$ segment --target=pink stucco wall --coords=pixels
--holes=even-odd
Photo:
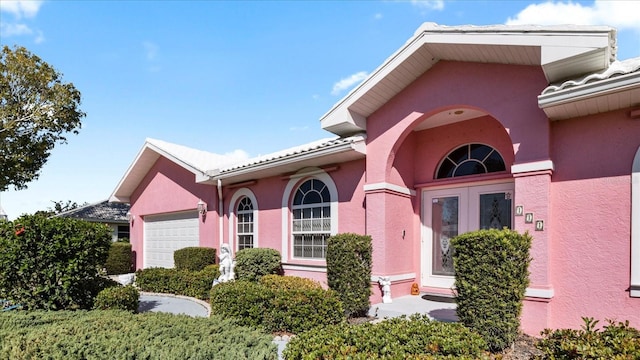
[[[132,249],[136,255],[136,269],[143,267],[143,257],[144,216],[151,215],[178,212],[182,211],[195,210],[200,198],[207,203],[209,211],[205,219],[200,221],[200,232],[201,246],[212,247],[218,247],[215,241],[217,228],[216,201],[215,188],[211,186],[196,184],[194,174],[161,156],[153,166],[133,193],[131,197],[131,212],[135,217],[131,225],[131,237]]]
[[[629,320],[632,326],[640,327],[640,298],[629,297],[630,275],[630,176],[634,155],[640,145],[640,121],[629,118],[626,110],[606,114],[556,122],[552,123],[552,156],[555,168],[551,190],[553,219],[553,226],[551,230],[551,282],[555,290],[555,296],[551,304],[550,326],[578,328],[581,324],[580,316],[594,317],[602,321],[606,318]]]

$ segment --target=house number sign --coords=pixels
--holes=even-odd
[[[535,231],[543,231],[544,229],[544,221],[542,220],[536,220],[535,225]]]
[[[515,216],[523,216],[524,214],[524,209],[523,205],[517,205],[515,208]]]
[[[525,223],[530,224],[532,224],[533,223],[534,215],[533,213],[526,213],[525,216]]]

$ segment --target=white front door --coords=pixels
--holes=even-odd
[[[513,211],[512,196],[514,189],[514,183],[504,183],[489,185],[460,187],[435,190],[424,190],[422,199],[423,203],[422,268],[422,286],[445,288],[452,288],[454,283],[453,250],[450,244],[451,238],[463,233],[480,229],[501,228],[505,227],[512,228],[513,218]]]

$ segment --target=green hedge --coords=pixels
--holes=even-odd
[[[101,291],[97,296],[94,303],[94,309],[101,310],[123,310],[133,312],[137,312],[139,304],[139,291],[134,287],[130,285],[123,287],[121,286],[108,288]]]
[[[44,309],[51,310],[87,308],[92,308],[94,298],[101,288],[95,284],[99,279],[99,269],[104,266],[111,243],[111,230],[105,225],[68,218],[55,217],[51,218],[31,215],[21,217],[13,222],[0,222],[0,288],[0,297],[20,303],[27,309]]]
[[[357,317],[366,315],[370,307],[371,285],[372,247],[371,236],[346,233],[330,237],[328,241],[326,258],[328,286],[336,291],[344,306],[345,311],[348,317]]]
[[[452,245],[455,250],[453,257],[454,261],[457,313],[460,322],[483,336],[491,351],[500,351],[511,345],[517,337],[520,324],[519,318],[526,289],[529,283],[528,270],[530,259],[531,236],[527,234],[522,235],[509,229],[498,230],[492,229],[472,232],[460,235],[452,239]]]
[[[130,243],[126,242],[114,242],[116,243],[111,243],[107,260],[105,264],[105,268],[108,275],[121,274],[126,274],[132,272],[132,248]]]
[[[239,324],[251,326],[260,326],[269,332],[283,332],[300,333],[316,327],[340,323],[345,320],[342,305],[334,291],[323,289],[307,281],[292,277],[274,277],[264,276],[259,283],[241,280],[218,284],[211,291],[210,301],[212,313],[235,318]],[[305,284],[301,288],[293,289],[294,284]]]
[[[235,276],[236,280],[258,281],[262,276],[272,274],[283,274],[281,263],[281,256],[278,250],[266,248],[247,248],[241,250],[236,253]]]
[[[543,337],[535,346],[544,352],[544,358],[556,359],[640,359],[640,331],[629,326],[629,322],[615,322],[611,320],[600,330],[596,328],[598,321],[591,318],[582,318],[585,323],[581,330],[567,329],[552,330],[548,329],[540,333]]]
[[[204,247],[187,247],[174,251],[174,263],[177,270],[199,271],[204,269],[207,265],[215,264],[216,256],[216,249]]]
[[[187,296],[205,300],[208,299],[212,283],[219,275],[218,265],[212,266],[207,266],[204,270],[198,271],[179,270],[175,269],[155,268],[142,269],[137,271],[135,283],[141,291],[173,294]]]
[[[245,359],[258,359],[277,360],[277,348],[272,342],[272,336],[247,328],[236,326],[230,321],[221,317],[202,318],[156,313],[133,314],[124,311],[108,310],[109,311],[11,312],[0,313],[0,359],[24,360],[31,359],[69,360],[92,359],[98,360],[125,359],[195,359],[222,359],[226,360]]]
[[[458,323],[444,323],[430,320],[428,316],[415,314],[408,318],[404,317],[388,319],[377,324],[368,323],[357,325],[350,325],[344,324],[315,329],[299,335],[292,339],[288,344],[283,354],[286,360],[311,359],[465,359],[477,359],[483,356],[487,345],[481,337]]]

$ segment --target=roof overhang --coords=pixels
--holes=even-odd
[[[338,135],[345,136],[355,133],[366,131],[366,118],[441,60],[452,61],[506,64],[540,66],[549,83],[605,69],[615,58],[616,53],[615,38],[615,29],[607,26],[508,26],[504,25],[477,27],[471,26],[447,27],[425,22],[407,42],[376,69],[359,85],[337,103],[320,119],[322,128]]]
[[[318,146],[283,151],[279,153],[268,155],[229,167],[208,171],[209,179],[201,183],[215,184],[219,180],[224,184],[233,184],[297,172],[302,168],[311,167],[324,167],[364,158],[366,154],[365,136],[357,135],[348,138],[332,140]]]
[[[118,202],[129,203],[132,194],[156,162],[161,156],[166,158],[190,172],[194,174],[197,182],[207,179],[206,173],[167,151],[150,139],[146,139],[145,143],[109,198],[109,202]]]
[[[569,81],[559,85],[546,88],[538,98],[539,107],[544,111],[550,120],[561,120],[640,106],[640,58],[635,58],[622,62],[617,62],[604,72],[589,75],[582,79]]]

